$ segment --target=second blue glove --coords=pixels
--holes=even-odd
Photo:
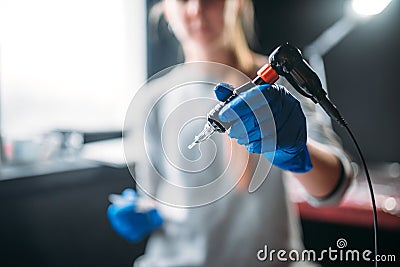
[[[163,221],[157,210],[153,208],[143,211],[138,211],[138,199],[139,197],[133,189],[125,189],[121,195],[114,195],[119,203],[112,204],[108,207],[107,214],[110,222],[114,230],[123,237],[129,241],[134,242],[138,242],[146,236],[162,225]]]
[[[311,170],[312,166],[310,156],[306,145],[307,139],[306,120],[298,100],[293,96],[282,86],[272,85],[267,84],[255,87],[242,93],[237,97],[226,105],[219,113],[219,117],[222,122],[229,122],[233,123],[228,131],[228,135],[232,138],[236,138],[239,144],[245,145],[249,152],[262,154],[275,165],[281,169],[299,173],[303,173]],[[214,90],[218,100],[222,101],[226,100],[233,88],[230,84],[221,83],[216,86]],[[275,132],[276,128],[276,138],[274,138]]]

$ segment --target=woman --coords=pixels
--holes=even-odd
[[[238,186],[223,198],[211,203],[193,208],[173,207],[158,202],[150,220],[141,218],[140,224],[135,218],[138,214],[130,209],[135,216],[121,216],[119,208],[111,205],[109,211],[110,220],[116,230],[127,238],[133,232],[140,237],[151,232],[145,255],[135,261],[135,266],[285,266],[290,264],[276,259],[267,263],[257,258],[257,253],[267,245],[269,249],[302,250],[299,220],[295,217],[286,195],[283,176],[285,171],[296,177],[308,192],[310,202],[315,205],[330,204],[338,202],[349,184],[351,173],[348,161],[344,155],[328,122],[321,120],[315,105],[302,98],[301,107],[296,105],[297,101],[283,89],[279,88],[278,103],[270,103],[277,129],[276,141],[289,140],[289,146],[296,147],[296,158],[289,158],[287,151],[280,151],[274,159],[268,157],[266,151],[255,151],[259,154],[249,154],[244,147],[232,142],[225,151],[229,154],[235,155],[233,164],[246,163]],[[181,44],[186,62],[204,61],[221,63],[239,70],[251,78],[266,61],[265,57],[253,53],[248,47],[242,25],[241,20],[251,8],[251,1],[241,0],[165,0],[160,3],[170,28]],[[268,174],[268,178],[253,195],[245,191],[256,174],[255,163],[266,159],[260,153],[264,154],[274,165]],[[159,159],[155,167],[173,182],[181,175],[164,169],[167,162]],[[291,105],[295,103],[290,113],[283,111],[274,113],[274,105]],[[174,71],[158,79],[151,84],[156,87],[168,82]],[[238,139],[239,143],[246,143],[248,149],[263,140],[255,140],[251,146],[248,141],[244,141],[231,129],[230,136]],[[163,144],[157,144],[156,140],[148,140],[152,148],[169,144],[177,137],[173,136]],[[227,85],[220,85],[215,89],[219,100],[223,97]],[[138,157],[137,162],[136,176],[145,176]],[[155,192],[156,196],[171,195],[169,191],[158,188]],[[191,195],[184,195],[181,203],[191,203]],[[269,86],[263,86],[260,90],[266,98]],[[308,139],[306,133],[303,111],[307,119]],[[224,155],[219,155],[222,159],[217,158],[216,162],[223,164]],[[186,183],[192,176],[182,176]],[[278,83],[284,84],[290,91],[291,87],[280,80]],[[282,128],[295,130],[279,131],[278,126]],[[161,108],[157,112],[160,117],[163,113]],[[299,138],[298,133],[304,134],[304,138]],[[293,144],[301,139],[299,146]],[[178,101],[179,95],[171,98]],[[126,229],[121,232],[121,223]],[[163,105],[168,106],[169,101]]]

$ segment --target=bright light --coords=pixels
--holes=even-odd
[[[357,13],[361,15],[366,16],[375,15],[381,13],[387,6],[391,1],[392,0],[353,0],[352,3],[353,10]]]

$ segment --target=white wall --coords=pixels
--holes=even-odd
[[[28,136],[56,128],[71,128],[88,130],[121,129],[123,123],[125,110],[133,93],[146,79],[145,1],[123,0],[0,0],[0,42],[1,56],[0,60],[2,134],[7,137]]]

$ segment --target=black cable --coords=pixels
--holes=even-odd
[[[367,165],[361,150],[357,142],[355,137],[349,127],[347,123],[338,110],[334,104],[327,98],[324,96],[317,101],[325,111],[331,118],[336,120],[337,123],[346,129],[356,147],[358,153],[361,159],[363,167],[364,168],[370,193],[372,206],[373,216],[374,245],[374,249],[375,259],[374,257],[375,267],[379,266],[378,265],[377,261],[378,249],[378,227],[377,214],[376,203],[371,179],[369,173]]]
[[[375,267],[379,266],[378,265],[377,259],[378,251],[378,225],[376,204],[375,197],[372,184],[372,180],[371,180],[366,162],[362,153],[361,149],[358,144],[355,137],[349,127],[347,123],[342,116],[339,111],[333,103],[327,98],[324,95],[318,102],[325,111],[331,118],[336,120],[337,123],[346,129],[356,147],[357,151],[362,162],[363,168],[364,168],[370,193],[372,206],[373,216],[373,221],[374,243],[374,249],[375,259],[374,257]]]
[[[366,162],[359,146],[353,134],[347,124],[345,124],[341,125],[345,128],[352,139],[357,149],[357,151],[361,159],[365,172],[367,180],[371,198],[373,215],[373,220],[374,242],[374,251],[375,257],[374,259],[375,263],[375,267],[379,266],[378,265],[377,259],[378,251],[378,227],[377,212],[375,198],[371,180],[367,166]]]

